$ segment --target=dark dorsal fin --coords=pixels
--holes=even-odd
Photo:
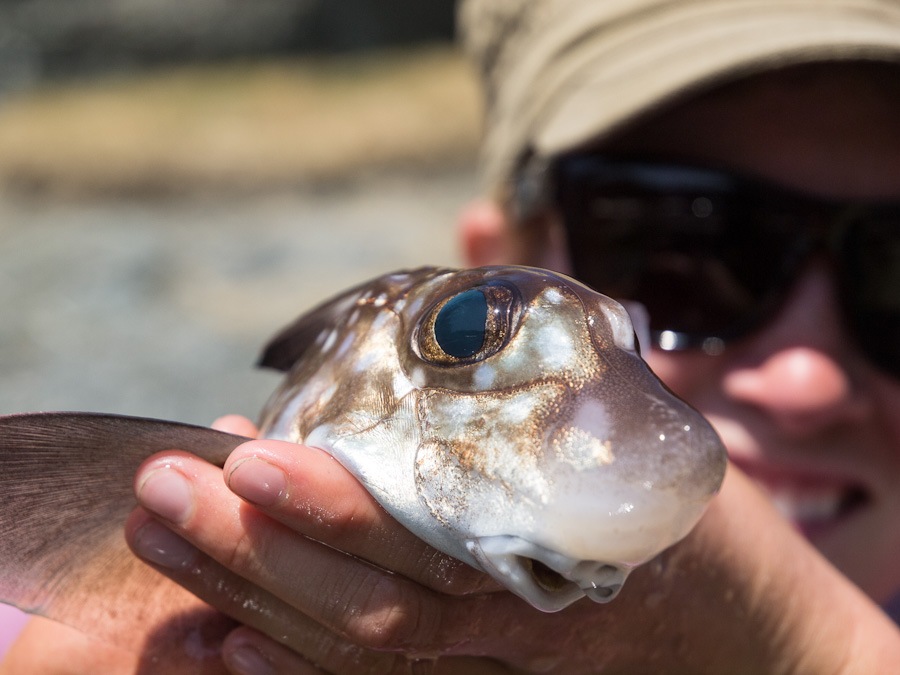
[[[383,295],[386,300],[386,305],[390,306],[407,293],[415,285],[450,270],[444,268],[422,267],[414,270],[402,270],[381,276],[358,285],[328,300],[305,313],[274,336],[266,345],[257,365],[286,372],[297,362],[323,332],[336,328],[346,319],[358,303]]]

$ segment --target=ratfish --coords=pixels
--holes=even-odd
[[[394,518],[427,543],[483,571],[539,610],[555,612],[584,597],[603,603],[615,597],[630,571],[683,538],[693,528],[724,479],[726,450],[706,419],[664,387],[641,359],[633,325],[622,305],[563,275],[533,267],[499,266],[464,270],[424,268],[387,274],[355,287],[309,311],[273,338],[263,352],[260,364],[287,374],[261,413],[260,436],[306,444],[328,452],[350,471]],[[114,638],[121,607],[139,608],[131,620],[142,624],[165,611],[168,601],[154,595],[154,571],[132,556],[124,542],[122,523],[133,506],[132,475],[148,454],[171,448],[185,449],[221,466],[233,448],[248,439],[214,430],[166,421],[90,413],[37,413],[0,417],[0,601]]]

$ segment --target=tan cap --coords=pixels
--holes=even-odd
[[[515,166],[526,151],[547,157],[603,138],[623,124],[689,90],[715,82],[779,66],[815,61],[855,59],[900,60],[900,0],[464,0],[459,13],[460,29],[466,49],[478,65],[485,90],[486,111],[482,163],[486,186],[497,195],[504,192]]]

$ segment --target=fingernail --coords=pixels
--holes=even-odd
[[[239,496],[254,504],[265,507],[270,507],[275,505],[285,497],[287,481],[285,473],[279,468],[261,459],[253,457],[241,461],[234,467],[228,477],[228,487]]]
[[[271,663],[265,658],[261,652],[254,647],[246,644],[225,655],[228,666],[233,670],[242,675],[275,675],[275,671]]]
[[[160,566],[172,569],[181,569],[189,567],[194,561],[197,550],[187,541],[179,537],[160,523],[150,520],[134,533],[133,546],[136,553],[141,557]]]
[[[142,506],[158,515],[164,519],[177,524],[183,524],[189,517],[193,507],[193,496],[191,487],[185,476],[175,469],[168,467],[157,469],[150,473],[139,486],[137,497]]]

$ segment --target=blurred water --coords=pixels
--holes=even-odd
[[[252,368],[260,347],[273,333],[305,309],[352,284],[396,268],[432,264],[458,264],[453,227],[459,209],[475,192],[475,178],[466,172],[440,175],[373,179],[326,190],[252,197],[200,198],[160,202],[123,201],[70,203],[0,198],[0,409],[0,414],[37,410],[93,410],[167,418],[203,424],[228,411],[255,416],[279,375]]]

